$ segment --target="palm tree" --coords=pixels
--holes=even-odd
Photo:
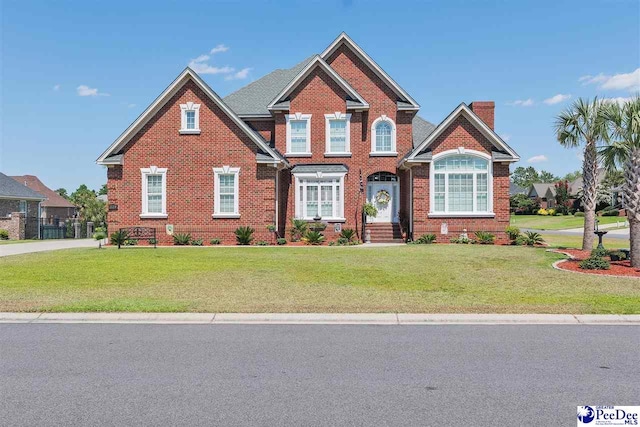
[[[557,116],[554,127],[557,133],[557,139],[562,146],[574,148],[584,144],[583,177],[583,196],[582,200],[585,216],[582,250],[592,250],[594,240],[596,198],[597,192],[598,145],[607,138],[607,129],[603,114],[603,103],[596,98],[592,102],[579,98],[568,109]]]
[[[615,170],[617,166],[622,166],[624,175],[623,192],[623,205],[626,210],[630,228],[630,242],[631,266],[640,268],[640,95],[637,95],[623,105],[612,103],[605,108],[605,116],[610,135],[609,142],[600,152],[605,166],[610,170]]]

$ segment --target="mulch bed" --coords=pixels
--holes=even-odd
[[[563,249],[561,250],[556,250],[555,252],[567,254],[574,258],[558,263],[556,266],[561,269],[569,271],[598,275],[609,275],[640,278],[640,269],[632,268],[629,260],[621,261],[614,261],[610,262],[611,266],[610,270],[591,270],[581,269],[579,266],[579,262],[589,257],[591,252],[574,249]]]

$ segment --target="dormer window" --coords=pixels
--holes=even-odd
[[[195,104],[192,102],[188,102],[185,104],[180,104],[181,112],[181,123],[180,134],[200,134],[199,121],[199,116],[200,104]]]
[[[371,156],[397,156],[396,143],[396,130],[395,123],[387,116],[383,115],[373,122],[371,134],[372,135]]]

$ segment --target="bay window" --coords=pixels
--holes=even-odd
[[[344,175],[323,176],[321,179],[316,176],[298,175],[295,177],[296,185],[296,195],[295,212],[297,218],[312,220],[318,216],[326,220],[343,220],[344,216],[343,191],[344,191],[343,184]]]
[[[480,153],[467,154],[471,150],[452,150],[456,154],[444,153],[434,156],[434,160],[431,165],[431,204],[430,215],[434,216],[441,215],[492,215],[491,187],[492,179],[491,160]],[[466,154],[458,154],[462,151]]]
[[[167,218],[166,205],[166,178],[167,168],[159,168],[154,165],[149,168],[141,168],[142,182],[142,211],[140,215],[141,218]]]

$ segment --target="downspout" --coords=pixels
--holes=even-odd
[[[41,219],[41,205],[42,201],[39,201],[38,204],[38,222],[37,220],[38,226],[38,239],[41,240],[42,240]]]
[[[413,175],[412,168],[409,168],[409,185],[410,189],[409,194],[410,192],[409,209],[409,232],[407,237],[412,241],[413,241],[413,205],[414,207],[413,198]]]
[[[274,223],[276,232],[276,234],[279,238],[279,174],[280,170],[279,166],[276,166],[275,185],[275,219]]]

